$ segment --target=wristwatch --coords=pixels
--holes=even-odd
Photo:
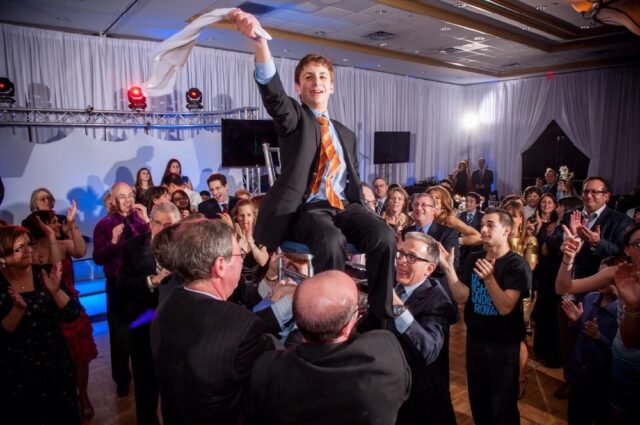
[[[394,317],[398,317],[399,316],[407,310],[405,306],[403,305],[393,305],[393,313]]]

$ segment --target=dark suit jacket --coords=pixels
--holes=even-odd
[[[480,176],[480,170],[473,171],[472,176],[472,180],[473,190],[481,195],[486,197],[490,194],[491,190],[491,186],[494,181],[493,171],[485,168],[482,178]],[[484,185],[484,189],[477,188],[477,185]]]
[[[273,351],[265,353],[257,360],[251,374],[249,394],[250,409],[255,423],[284,425],[289,424],[343,424],[347,425],[368,424],[394,424],[398,410],[408,396],[411,383],[410,371],[398,342],[389,331],[377,330],[354,336],[348,341],[336,344],[315,344],[305,343],[290,351]]]
[[[466,259],[471,252],[475,252],[479,251],[483,249],[482,245],[478,246],[460,246],[460,254],[459,265],[463,265]],[[470,225],[470,226],[479,231],[480,231],[482,217],[485,215],[479,210],[476,210],[476,212]],[[459,215],[460,220],[467,224],[468,211],[464,211]]]
[[[274,126],[278,136],[281,160],[281,175],[263,199],[254,232],[254,238],[258,243],[271,248],[277,247],[285,238],[291,221],[296,213],[304,204],[309,195],[311,183],[315,179],[319,157],[321,129],[313,113],[306,105],[302,105],[286,94],[279,77],[278,73],[266,84],[258,84],[264,106],[274,121]],[[354,133],[338,121],[331,120],[340,139],[345,158],[347,170],[347,185],[345,189],[345,196],[349,203],[358,203],[365,205],[358,175],[358,165],[357,146]]]
[[[412,424],[419,423],[427,418],[429,424],[455,424],[455,417],[449,391],[449,367],[448,356],[449,328],[456,321],[457,307],[451,300],[437,279],[429,278],[416,289],[405,302],[406,307],[414,317],[414,321],[403,334],[394,331],[401,344],[412,373],[412,386],[410,398],[401,408],[398,418],[398,424]]]
[[[237,424],[240,416],[240,401],[254,361],[266,350],[272,348],[272,342],[263,333],[264,325],[257,317],[241,306],[180,288],[176,290],[159,308],[152,324],[151,343],[162,402],[162,413],[165,424]]]
[[[210,219],[219,218],[217,214],[224,212],[219,204],[215,198],[211,197],[208,201],[202,202],[198,205],[198,212],[203,214]],[[229,196],[228,207],[229,215],[238,201],[238,198],[233,197]]]
[[[582,278],[590,276],[598,272],[600,261],[606,257],[620,255],[623,250],[623,238],[626,228],[634,222],[626,215],[611,209],[606,206],[592,227],[600,226],[600,232],[601,238],[599,244],[595,247],[591,247],[588,243],[583,244],[574,261],[574,278]],[[561,226],[557,226],[553,234],[547,239],[547,243],[550,249],[560,250],[559,249],[563,241],[563,231]],[[562,224],[569,225],[571,212],[567,212],[563,217]]]
[[[126,241],[123,247],[122,254],[122,265],[119,272],[116,291],[124,312],[129,323],[136,319],[145,311],[149,309],[155,309],[158,304],[158,289],[150,291],[148,287],[146,278],[147,276],[156,274],[156,261],[151,248],[151,234],[147,233],[142,235],[136,236]]]

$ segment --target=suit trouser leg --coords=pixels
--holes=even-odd
[[[123,314],[118,307],[115,290],[115,279],[111,278],[107,278],[106,282],[107,304],[107,319],[109,330],[110,351],[112,374],[112,378],[117,385],[128,385],[131,380],[131,373],[129,367],[129,354],[130,350],[128,340],[128,323]]]
[[[519,370],[518,365],[520,341],[511,343],[501,343],[479,339],[467,334],[467,381],[470,404],[474,421],[478,425],[520,425],[520,417],[517,404],[518,398],[518,382]]]
[[[350,204],[342,211],[329,207],[308,208],[298,213],[293,228],[292,235],[295,240],[307,244],[314,256],[313,265],[317,272],[333,269],[344,270],[346,257],[346,241],[353,243],[366,254],[366,265],[368,284],[368,302],[370,306],[370,313],[378,319],[392,318],[392,289],[395,273],[396,240],[392,229],[378,216],[359,204]]]
[[[155,376],[150,339],[150,324],[145,324],[129,331],[131,346],[131,362],[134,382],[137,424],[142,425],[148,424],[153,425],[159,424],[157,412],[159,397],[159,392]]]

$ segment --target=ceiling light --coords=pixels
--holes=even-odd
[[[527,26],[520,28],[524,31],[529,31],[530,29],[530,27]]]
[[[383,9],[379,9],[381,10],[377,10],[376,13],[380,15],[386,14],[387,12],[387,10]]]
[[[590,1],[585,1],[576,1],[571,4],[572,8],[579,13],[583,14],[583,15],[590,11],[594,5],[595,4]]]
[[[347,62],[350,60],[348,58],[344,58],[343,57],[342,62]]]
[[[535,8],[540,11],[547,9],[546,8],[548,7],[545,5],[540,5]]]
[[[481,36],[478,36],[473,38],[475,41],[483,41],[487,38]]]
[[[377,64],[376,66],[377,68],[381,68],[383,66],[381,64]]]
[[[590,25],[582,25],[580,28],[584,30],[586,30],[592,28]]]
[[[288,53],[290,51],[287,49],[283,49],[284,54],[285,53]]]
[[[462,8],[466,7],[466,4],[462,2],[457,2],[455,6],[458,8]]]
[[[447,31],[450,31],[451,28],[449,27],[445,27],[447,26],[443,27],[439,30],[445,32]]]
[[[418,54],[422,51],[418,50],[414,50],[413,52],[414,54]]]
[[[321,37],[326,35],[327,34],[323,31],[316,31],[314,34]]]
[[[383,47],[388,46],[388,43],[384,42],[380,42],[379,45],[381,47]]]

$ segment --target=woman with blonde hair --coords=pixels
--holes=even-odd
[[[482,244],[482,240],[478,231],[461,220],[454,214],[453,200],[448,190],[441,186],[432,186],[425,191],[433,197],[435,205],[435,218],[438,223],[456,230],[461,235],[460,240],[460,245],[471,246],[477,246]]]
[[[509,239],[509,243],[511,250],[525,259],[530,266],[533,272],[538,262],[538,245],[536,236],[527,234],[526,222],[523,203],[518,199],[514,199],[505,203],[503,207],[513,219],[513,227]],[[528,358],[528,349],[525,341],[521,341],[519,364],[520,368],[519,379],[520,384],[519,393],[519,399],[524,397],[528,380],[526,377],[526,365]],[[527,325],[527,333],[530,333],[530,319],[532,307],[532,298],[531,296],[522,300],[525,324]]]
[[[241,274],[249,285],[258,284],[266,272],[269,259],[269,254],[266,247],[257,244],[253,237],[253,232],[256,220],[256,211],[251,200],[243,200],[238,201],[232,210],[231,215],[237,235],[240,248],[246,255],[243,260],[243,265]]]
[[[387,197],[386,207],[382,214],[382,218],[397,232],[401,231],[405,228],[413,223],[413,221],[409,215],[408,210],[409,196],[405,190],[400,187],[395,187],[388,190]]]

